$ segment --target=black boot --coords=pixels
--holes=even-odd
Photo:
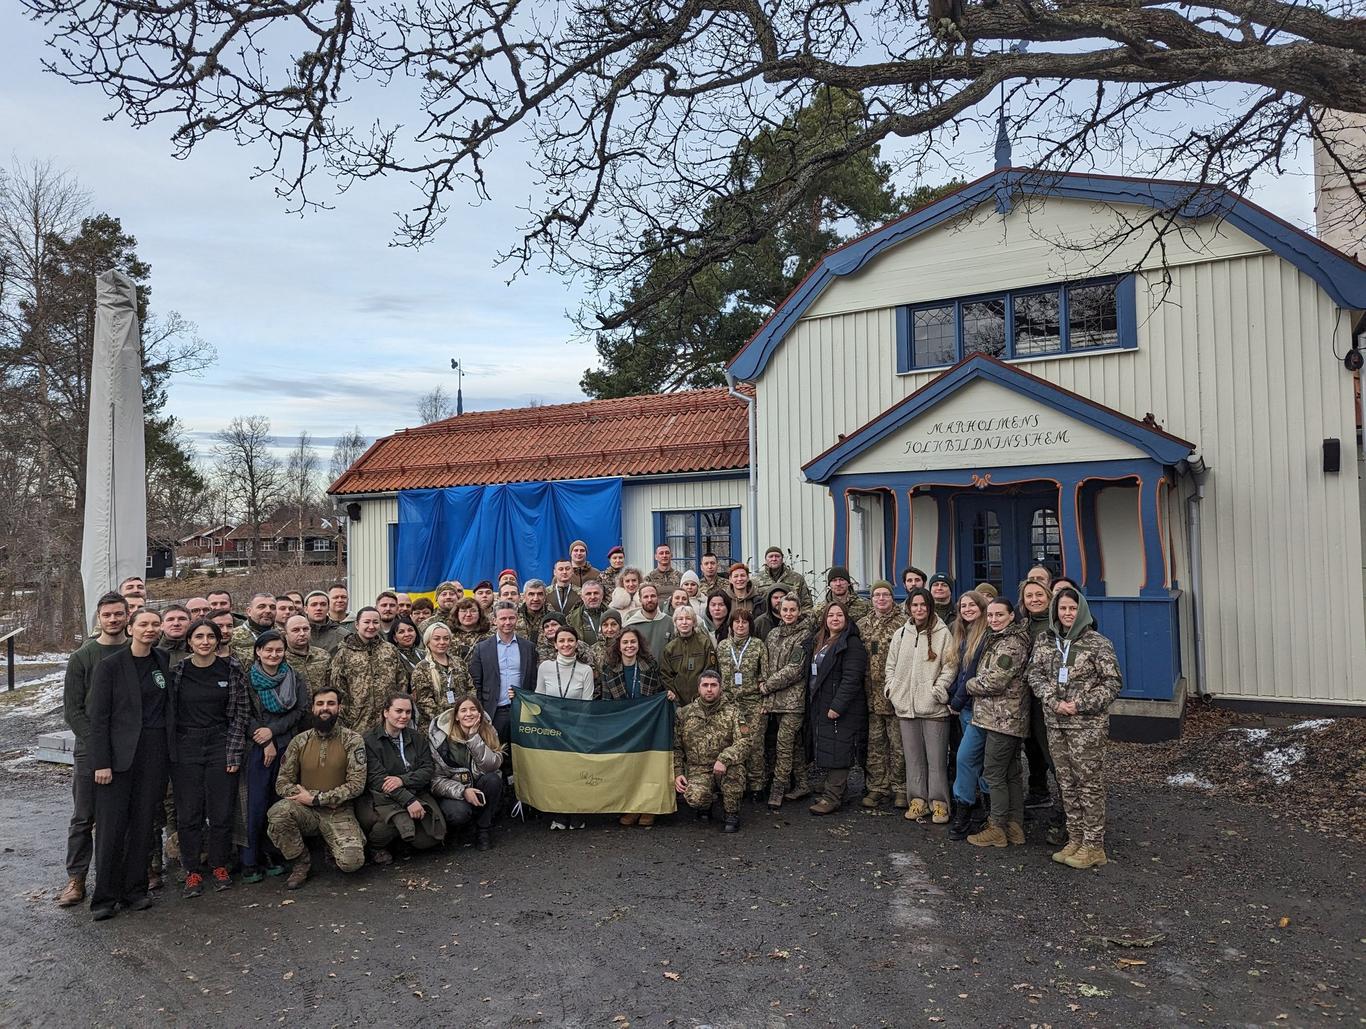
[[[971,806],[959,803],[955,807],[948,832],[949,838],[953,840],[965,840],[970,831],[970,824]]]
[[[740,820],[738,814],[727,814],[722,829],[724,833],[734,833],[739,831]]]

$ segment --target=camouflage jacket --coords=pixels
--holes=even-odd
[[[788,713],[804,711],[806,706],[806,685],[808,673],[804,660],[804,646],[811,633],[812,623],[810,617],[805,617],[790,626],[781,623],[771,630],[765,642],[768,660],[768,676],[762,687],[764,698],[763,710],[767,713]]]
[[[229,652],[244,668],[250,669],[254,661],[254,643],[257,638],[265,629],[254,629],[249,622],[245,622],[233,629],[229,639]]]
[[[1063,662],[1062,648],[1067,645],[1052,631],[1040,634],[1035,641],[1028,676],[1029,687],[1042,703],[1045,721],[1049,728],[1064,730],[1103,727],[1108,721],[1108,708],[1122,688],[1122,678],[1112,643],[1094,628],[1087,627],[1072,643],[1067,655],[1067,682],[1059,683],[1059,677]],[[1055,709],[1057,703],[1076,700],[1079,712],[1072,716],[1059,715]]]
[[[410,691],[416,710],[413,724],[424,730],[438,715],[454,705],[455,701],[472,690],[472,680],[466,664],[453,654],[448,654],[448,664],[444,667],[428,658],[420,662],[413,670],[410,677]]]
[[[688,637],[674,636],[664,647],[658,665],[661,678],[665,689],[674,692],[678,706],[690,705],[697,697],[697,683],[700,673],[708,667],[715,667],[717,659],[715,645],[706,633],[695,629]]]
[[[699,699],[685,706],[679,713],[675,729],[674,775],[710,774],[712,765],[718,760],[730,767],[744,762],[749,752],[751,731],[738,707],[722,697],[708,705]]]
[[[884,693],[887,651],[891,637],[908,619],[902,608],[894,606],[886,617],[879,617],[875,611],[871,611],[856,622],[868,655],[867,670],[865,677],[865,689],[869,713],[883,716],[895,716],[895,709]]]
[[[310,623],[311,645],[329,654],[333,653],[340,644],[345,635],[340,626],[329,618],[321,623]]]
[[[671,566],[668,572],[660,571],[657,567],[651,570],[643,579],[642,584],[648,583],[655,586],[659,592],[661,608],[665,606],[673,591],[681,586],[681,571],[675,566]]]
[[[753,577],[754,585],[759,592],[766,595],[773,586],[780,583],[788,587],[789,591],[796,589],[801,610],[808,611],[813,607],[813,599],[809,586],[804,577],[794,569],[784,566],[781,572],[775,577],[766,564]]]
[[[494,635],[492,630],[479,631],[459,628],[452,628],[452,640],[449,653],[450,660],[463,666],[467,664],[475,646],[480,642]]]
[[[336,789],[316,794],[317,807],[334,808],[349,804],[365,791],[367,784],[367,764],[364,740],[361,735],[343,726],[336,726],[329,736],[319,738],[325,758],[327,750],[335,746],[344,747],[347,763],[346,780]],[[276,786],[277,796],[288,799],[301,790],[299,770],[300,755],[309,741],[319,735],[315,729],[308,729],[293,738],[287,748],[279,770]]]
[[[581,603],[568,614],[569,623],[578,633],[582,641],[592,646],[598,641],[602,617],[610,608],[605,604],[594,610],[590,610]]]
[[[300,653],[287,648],[285,657],[286,661],[307,688],[310,695],[328,686],[331,655],[324,650],[314,645],[310,645],[306,652]]]
[[[734,639],[723,640],[716,646],[718,666],[721,676],[724,697],[738,704],[746,715],[759,711],[762,704],[761,684],[768,678],[768,656],[765,642],[751,636],[747,642],[738,644]],[[741,677],[741,681],[737,686],[736,679],[737,672]]]
[[[1003,631],[990,633],[983,645],[977,664],[977,674],[966,683],[967,692],[974,698],[971,723],[983,729],[1021,738],[1028,737],[1030,711],[1028,677],[1031,643],[1027,626],[1012,622]]]
[[[390,692],[407,692],[410,684],[410,675],[396,647],[379,637],[365,643],[354,633],[346,638],[333,655],[329,671],[329,685],[338,690],[342,704],[341,720],[344,725],[359,732],[367,732],[379,724],[385,699]]]
[[[531,640],[539,640],[542,635],[542,630],[545,612],[549,608],[543,608],[535,612],[529,611],[524,604],[519,606],[516,624],[516,634]]]
[[[857,623],[872,612],[872,607],[869,601],[856,593],[851,593],[845,598],[844,603],[849,621]],[[827,609],[834,599],[828,590],[825,600],[816,612],[815,622],[818,626],[822,624]]]

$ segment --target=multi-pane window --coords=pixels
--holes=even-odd
[[[898,314],[898,364],[901,371],[949,365],[978,352],[1004,360],[1137,346],[1134,313],[1134,281],[1132,277],[1053,287],[1037,287],[990,296],[941,302],[903,309]]]
[[[1060,567],[1062,554],[1060,538],[1060,526],[1057,512],[1050,508],[1039,508],[1034,511],[1031,521],[1030,532],[1030,558],[1032,562],[1054,568]]]
[[[682,568],[698,569],[702,554],[709,552],[716,554],[722,569],[740,558],[733,543],[738,525],[738,514],[735,508],[668,512],[661,513],[659,523],[662,531],[655,545],[663,543],[670,546],[674,564]]]
[[[972,527],[971,551],[974,582],[990,582],[999,586],[1003,580],[1002,537],[1000,523],[995,511],[979,511],[975,516]]]

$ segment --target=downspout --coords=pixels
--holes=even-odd
[[[757,556],[758,534],[758,492],[756,454],[757,418],[755,398],[741,392],[736,388],[737,380],[728,368],[725,372],[729,395],[745,403],[747,407],[748,419],[748,520],[749,545]]]
[[[1210,697],[1206,673],[1203,601],[1201,515],[1207,469],[1203,459],[1197,456],[1190,460],[1182,462],[1182,468],[1191,475],[1194,488],[1187,500],[1187,537],[1190,556],[1192,612],[1196,673],[1196,696]]]

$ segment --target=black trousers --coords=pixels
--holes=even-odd
[[[83,740],[78,738],[75,745],[72,787],[73,810],[69,825],[66,863],[67,877],[85,882],[93,856],[93,830],[95,822],[95,802],[96,788],[93,776],[94,770]]]
[[[207,729],[184,729],[177,734],[177,760],[171,770],[181,865],[187,873],[196,872],[202,875],[209,869],[229,866],[231,855],[234,811],[238,792],[237,773],[229,774],[226,770],[226,726]],[[207,846],[208,863],[202,859],[205,849],[204,824],[208,822]]]
[[[169,758],[165,729],[142,730],[130,769],[113,773],[112,783],[95,786],[95,816],[99,829],[95,838],[96,880],[91,901],[92,909],[109,907],[120,901],[129,902],[147,895],[147,877],[152,827],[156,809],[164,802]]]
[[[452,829],[460,829],[472,823],[478,831],[490,830],[499,814],[504,784],[500,772],[493,771],[480,774],[472,786],[484,793],[486,804],[480,808],[462,799],[440,798],[438,802],[448,826],[448,840]]]
[[[1052,766],[1042,705],[1039,698],[1030,694],[1030,734],[1024,739],[1024,749],[1028,766],[1028,792],[1032,794],[1049,794],[1047,775]]]

